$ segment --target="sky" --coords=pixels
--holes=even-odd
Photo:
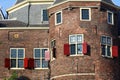
[[[6,9],[7,9],[14,5],[16,1],[17,0],[0,0],[0,7],[1,7],[4,14],[6,14]],[[115,4],[119,6],[120,6],[120,0],[112,0],[114,3]]]

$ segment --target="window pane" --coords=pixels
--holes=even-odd
[[[82,35],[77,35],[77,42],[82,43]]]
[[[20,60],[19,58],[18,63],[18,68],[23,68],[23,60]]]
[[[82,9],[82,19],[89,19],[89,9]]]
[[[17,50],[15,49],[11,49],[11,58],[16,58],[17,56]]]
[[[42,63],[42,68],[47,68],[48,66],[48,61],[45,61],[43,58]]]
[[[74,35],[72,36],[70,36],[70,43],[75,43],[76,41],[76,36]]]
[[[24,56],[24,50],[22,49],[18,49],[18,58],[23,58]]]
[[[106,41],[106,37],[102,36],[101,39],[101,44],[106,44],[107,42]]]
[[[75,55],[76,53],[76,51],[75,44],[71,44],[70,47],[70,51],[71,55]]]
[[[40,49],[35,49],[35,58],[40,58]]]
[[[107,44],[110,45],[112,44],[112,41],[110,37],[107,37]]]
[[[61,12],[60,12],[56,14],[57,23],[61,23]]]
[[[15,68],[16,66],[16,59],[11,59],[11,68]]]
[[[107,56],[111,56],[110,47],[111,46],[107,46]]]
[[[35,68],[40,68],[40,59],[36,59],[35,62]]]
[[[105,55],[106,51],[105,45],[100,46],[102,47],[102,55],[106,56]]]
[[[48,21],[48,17],[47,10],[43,10],[43,21]]]
[[[112,23],[112,13],[108,12],[108,22],[111,23]]]
[[[45,51],[47,51],[47,49],[42,49],[42,58],[45,58]]]
[[[77,47],[77,53],[80,54],[82,53],[82,44],[78,44]]]

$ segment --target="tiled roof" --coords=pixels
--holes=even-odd
[[[27,24],[24,23],[16,20],[3,20],[1,21],[0,22],[0,27],[25,27]]]
[[[0,20],[3,20],[4,19],[4,15],[1,9],[0,10]]]
[[[15,4],[17,4],[25,0],[17,0]]]
[[[63,1],[67,1],[67,0],[56,0],[54,3],[54,4],[57,4],[63,2]],[[112,2],[112,0],[100,0],[114,5],[114,3]],[[74,1],[74,0],[71,1]],[[92,0],[92,1],[94,1]],[[68,0],[69,1],[69,0]],[[96,0],[95,1],[96,1]]]

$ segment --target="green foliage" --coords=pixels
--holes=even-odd
[[[16,80],[18,77],[17,73],[15,72],[13,72],[11,76],[8,80]]]

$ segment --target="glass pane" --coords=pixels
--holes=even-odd
[[[19,59],[18,62],[18,68],[23,68],[23,60]]]
[[[105,45],[103,45],[101,46],[102,50],[102,55],[106,56],[105,55],[106,50]]]
[[[110,37],[107,37],[107,44],[110,45],[112,44],[112,41]]]
[[[77,53],[80,54],[82,53],[82,44],[78,44],[77,47]]]
[[[42,58],[45,58],[45,51],[47,51],[47,49],[42,49]]]
[[[48,21],[48,17],[47,10],[43,10],[43,21]]]
[[[11,58],[16,58],[17,56],[17,50],[15,49],[11,49]]]
[[[57,18],[55,19],[57,19],[57,23],[61,23],[61,12],[56,14]]]
[[[75,44],[71,44],[70,47],[70,51],[71,55],[75,55],[76,53],[76,49]]]
[[[35,62],[35,68],[40,68],[40,59],[36,59]]]
[[[76,36],[74,35],[72,36],[70,36],[70,43],[75,43],[76,41]]]
[[[48,61],[42,60],[42,68],[47,68],[48,66]]]
[[[89,19],[89,9],[82,9],[82,19]]]
[[[101,44],[106,44],[106,37],[102,36],[101,39]]]
[[[11,68],[15,68],[16,66],[16,59],[11,59]]]
[[[111,56],[110,46],[107,46],[107,56]]]
[[[23,58],[24,56],[24,50],[22,49],[18,49],[18,58]]]
[[[77,35],[77,42],[83,43],[82,42],[82,35]]]
[[[40,58],[41,57],[40,54],[40,49],[35,49],[35,58]]]
[[[111,23],[112,23],[112,13],[108,12],[108,22]]]

